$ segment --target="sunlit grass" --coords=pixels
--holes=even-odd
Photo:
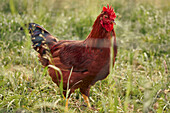
[[[29,36],[25,36],[24,32],[20,31],[20,27],[29,22],[34,22],[40,24],[48,30],[52,34],[62,40],[68,39],[71,40],[84,40],[91,30],[91,27],[95,19],[101,11],[103,5],[110,4],[113,6],[117,15],[115,29],[117,37],[118,49],[118,53],[115,65],[112,72],[105,80],[97,82],[91,89],[90,94],[90,101],[93,107],[100,112],[156,112],[160,113],[169,111],[169,98],[170,94],[169,87],[170,52],[170,18],[169,13],[170,2],[167,0],[162,1],[158,0],[152,1],[154,0],[148,1],[144,0],[140,1],[132,0],[108,0],[107,2],[103,0],[87,0],[83,1],[75,0],[71,1],[67,0],[62,1],[56,0],[47,1],[43,0],[38,1],[14,0],[7,1],[5,0],[1,0],[0,9],[0,88],[0,112],[17,112],[21,111],[30,112],[63,112],[64,110],[65,101],[60,93],[60,88],[53,83],[47,72],[47,69],[43,69],[38,60],[37,53],[31,48],[31,40]],[[80,94],[79,89],[73,94],[71,95],[69,103],[69,109],[73,112],[95,112],[83,106],[85,104]]]

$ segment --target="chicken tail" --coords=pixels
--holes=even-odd
[[[28,28],[29,32],[31,35],[34,49],[35,49],[45,44],[49,44],[47,45],[52,44],[53,44],[53,43],[58,41],[58,39],[54,37],[45,29],[41,26],[37,24],[33,23],[29,23],[29,27]]]
[[[58,39],[50,34],[48,31],[41,26],[37,24],[33,23],[29,23],[28,26],[29,34],[31,35],[31,39],[33,44],[33,48],[40,54],[40,58],[41,56],[43,61],[44,60],[46,63],[48,59],[48,56],[52,55],[51,54],[50,50],[52,46],[56,44],[58,41]]]

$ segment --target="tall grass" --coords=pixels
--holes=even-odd
[[[91,89],[90,94],[90,101],[93,107],[99,111],[97,112],[156,112],[160,113],[165,112],[169,113],[169,89],[170,51],[170,18],[169,13],[170,2],[167,0],[162,1],[158,0],[152,0],[148,1],[144,0],[140,1],[132,0],[110,0],[106,1],[102,0],[87,0],[83,1],[75,0],[52,0],[47,2],[46,0],[32,0],[28,1],[24,0],[0,0],[0,70],[0,112],[63,112],[64,110],[65,101],[60,94],[60,89],[52,81],[47,72],[47,69],[43,69],[37,58],[37,53],[32,49],[30,37],[25,35],[19,28],[29,22],[34,22],[42,25],[52,34],[62,40],[68,39],[71,40],[84,40],[91,30],[91,26],[103,7],[109,4],[113,6],[117,15],[115,29],[117,37],[118,49],[118,53],[115,65],[112,72],[105,80],[97,82]],[[93,112],[95,111],[83,106],[84,102],[78,89],[76,92],[72,94],[69,103],[69,107],[72,112]]]

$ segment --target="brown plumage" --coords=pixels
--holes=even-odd
[[[113,37],[114,42],[113,43],[114,51],[113,64],[114,66],[115,59],[117,52],[116,39],[115,32],[113,28],[114,22],[114,20],[116,17],[114,10],[108,7],[103,7],[102,13],[98,16],[94,23],[92,31],[90,33],[84,41],[75,41],[63,40],[59,41],[54,37],[46,30],[37,24],[31,23],[29,25],[29,31],[32,37],[33,45],[33,46],[36,51],[40,53],[39,58],[41,62],[44,66],[49,66],[48,71],[54,83],[55,82],[59,87],[59,85],[61,81],[61,74],[56,70],[48,65],[54,65],[60,69],[62,73],[63,83],[63,93],[66,98],[67,85],[68,81],[69,81],[69,88],[68,88],[70,91],[68,97],[76,90],[74,89],[80,88],[80,91],[88,104],[89,108],[90,106],[89,101],[88,99],[90,87],[95,84],[98,80],[101,80],[107,77],[109,73],[110,61],[110,56],[111,38]],[[69,78],[70,72],[71,73],[70,80]],[[67,104],[66,107],[68,106]]]

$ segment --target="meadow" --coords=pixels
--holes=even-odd
[[[105,113],[155,113],[166,113],[170,112],[170,59],[170,1],[166,0],[106,0],[108,1],[102,0],[49,0],[0,0],[0,113],[13,112],[19,113],[42,112],[42,113],[53,112],[60,113],[64,111],[65,102],[60,93],[60,89],[52,81],[47,72],[47,68],[44,69],[38,60],[37,53],[32,48],[31,38],[24,32],[19,29],[26,23],[32,22],[40,24],[52,34],[62,40],[84,40],[91,30],[93,23],[102,10],[102,7],[108,4],[112,5],[116,13],[117,17],[115,21],[116,25],[114,28],[116,32],[118,47],[118,53],[115,65],[111,74],[104,81],[99,81],[91,88],[90,95],[90,102],[96,111],[87,107],[78,89],[71,96],[69,102],[69,112],[84,113],[94,112]]]

